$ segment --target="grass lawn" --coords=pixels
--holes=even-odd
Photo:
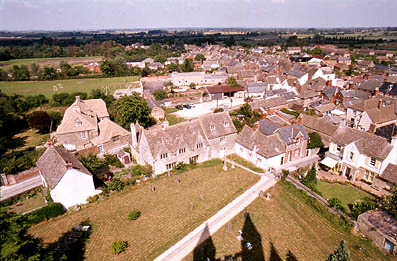
[[[24,150],[31,147],[34,147],[45,144],[45,143],[48,139],[49,134],[42,134],[37,132],[39,131],[31,129],[30,129],[26,131],[15,135],[14,134],[14,138],[21,139],[23,143],[23,146],[17,148],[16,151]]]
[[[137,87],[138,84],[132,82],[138,81],[140,77],[138,76],[131,76],[127,77],[105,78],[77,79],[62,80],[44,81],[18,81],[0,82],[0,90],[8,95],[14,94],[25,95],[23,96],[32,95],[44,94],[47,98],[51,98],[53,94],[64,92],[70,93],[75,92],[85,92],[89,94],[92,89],[104,89],[107,85],[110,93],[113,93],[115,89],[120,89],[129,87]],[[53,87],[58,85],[61,84],[62,88],[55,91]]]
[[[235,154],[233,154],[226,157],[230,158],[229,159],[250,169],[257,172],[263,173],[264,171],[263,169],[258,167],[244,159]]]
[[[341,240],[346,240],[348,247],[351,252],[351,260],[392,260],[392,257],[382,252],[365,240],[358,236],[352,235],[349,229],[344,228],[339,223],[339,218],[326,210],[323,212],[314,210],[305,196],[289,183],[285,184],[279,183],[274,187],[270,189],[271,201],[259,197],[246,209],[250,214],[250,219],[244,219],[244,211],[234,218],[231,222],[231,232],[228,232],[227,226],[223,227],[214,234],[206,243],[216,252],[215,257],[219,261],[221,257],[230,256],[239,257],[233,260],[261,260],[260,255],[264,256],[264,260],[285,260],[288,254],[297,258],[288,260],[326,260],[329,253],[331,253]],[[236,239],[239,230],[243,231],[243,237],[255,247],[251,252],[246,250],[242,253],[241,241]],[[189,254],[184,260],[193,260],[193,254]],[[245,254],[249,257],[244,259],[240,257]],[[314,204],[321,204],[315,201]]]
[[[178,111],[179,110],[174,107],[170,107],[165,109],[165,115],[166,119],[169,123],[169,126],[171,126],[179,123],[182,122],[186,121],[186,119],[177,116],[171,113]]]
[[[80,211],[67,214],[31,227],[30,233],[37,237],[42,238],[44,243],[48,244],[55,241],[74,226],[87,219],[92,225],[93,230],[86,247],[85,257],[89,260],[152,260],[174,244],[259,180],[257,176],[238,168],[223,171],[221,161],[217,161],[215,165],[211,162],[207,163],[207,167],[198,167],[183,174],[179,174],[180,183],[176,183],[173,177],[164,176],[152,181],[157,191],[152,192],[149,183],[128,187],[122,192],[111,194],[110,198],[83,207]],[[129,245],[126,251],[118,256],[112,255],[110,247],[114,240],[127,240]],[[135,221],[128,220],[128,213],[134,209],[141,211],[141,216]],[[191,210],[191,202],[195,208]],[[202,192],[203,200],[199,197]]]
[[[20,66],[23,65],[29,66],[35,63],[41,66],[48,65],[57,66],[59,65],[61,61],[69,62],[71,64],[83,64],[84,62],[93,61],[99,61],[103,59],[105,57],[99,56],[93,56],[89,57],[68,57],[46,58],[38,58],[18,59],[14,59],[6,61],[1,61],[0,64],[0,68],[4,70],[7,70],[13,66],[16,65]]]
[[[47,205],[45,203],[45,201],[42,192],[37,192],[34,196],[27,199],[21,201],[15,204],[10,207],[10,211],[12,211],[18,213],[22,213],[33,210],[39,207]]]
[[[373,196],[361,190],[350,185],[346,185],[335,183],[330,183],[322,181],[318,181],[317,185],[317,189],[321,192],[324,198],[329,199],[333,198],[337,198],[341,200],[343,206],[347,209],[348,209],[348,204],[351,204],[355,202],[353,201],[365,199],[365,197],[374,198]]]

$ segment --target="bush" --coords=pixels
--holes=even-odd
[[[136,165],[129,169],[132,175],[137,176],[142,176],[151,177],[153,171],[151,166],[149,165],[143,165],[145,166],[140,165]]]
[[[284,170],[282,170],[282,175],[281,180],[283,180],[283,181],[287,179],[285,178],[287,178],[289,174],[289,170],[282,169]]]
[[[110,191],[120,191],[124,189],[124,185],[126,185],[119,179],[115,178],[113,179],[112,180],[112,181],[108,183],[107,189]]]
[[[177,171],[185,171],[187,170],[187,166],[184,162],[180,162],[173,168]]]
[[[64,212],[65,214],[65,210],[62,204],[58,203],[51,203],[47,206],[42,208],[35,211],[34,211],[28,215],[28,223],[32,224],[36,224],[41,222],[44,220],[48,220],[49,218],[53,218],[63,214]]]
[[[367,211],[375,209],[377,206],[376,202],[366,197],[363,201],[356,201],[352,204],[349,204],[348,206],[350,210],[350,216],[357,220],[358,216]]]
[[[156,100],[159,101],[167,98],[167,93],[163,90],[159,89],[159,90],[154,91],[153,95]]]
[[[312,167],[308,172],[307,175],[302,179],[302,183],[307,186],[309,187],[313,187],[313,186],[317,185],[316,168],[314,163]]]
[[[222,108],[218,108],[214,110],[214,113],[222,112],[225,110]]]
[[[123,252],[125,251],[125,250],[128,246],[128,242],[126,241],[121,240],[117,240],[113,242],[111,246],[112,253],[118,255]]]
[[[141,213],[139,210],[134,209],[134,211],[133,209],[130,213],[129,211],[128,218],[130,220],[136,220],[140,217]]]
[[[116,155],[106,154],[104,155],[106,163],[109,165],[119,168],[123,168],[124,166]]]
[[[328,202],[330,206],[331,207],[335,208],[337,206],[342,204],[341,200],[340,200],[337,198],[332,198],[328,200]]]
[[[314,132],[312,133],[310,133],[309,136],[310,138],[308,146],[309,149],[319,148],[323,147],[323,145],[321,137],[318,133]]]
[[[99,200],[99,195],[94,195],[92,196],[87,198],[87,202],[89,203],[93,203]]]

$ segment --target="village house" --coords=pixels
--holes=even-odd
[[[210,86],[206,87],[206,89],[212,101],[213,100],[221,100],[227,97],[244,97],[245,95],[245,89],[242,87],[235,87],[228,85],[216,85],[214,86]]]
[[[59,202],[66,208],[68,208],[75,205],[87,203],[87,198],[101,192],[96,190],[94,185],[93,176],[72,153],[68,152],[63,147],[50,146],[47,149],[36,163],[44,186],[48,189],[54,202]]]
[[[215,85],[221,83],[225,83],[228,79],[227,75],[213,74],[207,74],[204,72],[186,72],[182,73],[174,72],[170,75],[171,81],[175,86],[190,86],[191,84],[200,85]]]
[[[319,134],[320,135],[325,148],[328,148],[331,140],[331,138],[334,133],[338,128],[338,125],[334,124],[330,119],[329,117],[323,117],[319,118],[315,117],[305,114],[301,114],[298,119],[298,122],[303,125],[306,129],[308,133],[312,133],[315,132]]]
[[[237,132],[229,115],[227,112],[222,112],[204,116],[192,121],[180,123],[169,127],[166,120],[162,126],[146,130],[139,126],[139,124],[131,124],[131,130],[132,138],[131,151],[139,164],[148,164],[152,166],[155,175],[163,173],[172,169],[179,163],[198,163],[217,158],[223,159],[225,155],[230,154],[234,152],[234,144],[237,134]]]

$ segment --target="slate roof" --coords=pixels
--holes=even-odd
[[[252,103],[250,105],[253,110],[261,108],[266,109],[274,108],[275,107],[285,105],[287,104],[287,101],[285,97],[283,96],[275,96],[277,97],[272,97],[255,101]]]
[[[285,147],[283,143],[278,134],[274,134],[267,136],[258,131],[255,131],[251,128],[245,125],[242,131],[237,135],[236,143],[237,143],[250,150],[254,150],[256,147],[256,153],[264,157],[265,158],[269,158],[285,153]]]
[[[381,175],[381,179],[382,178],[386,180],[395,184],[397,184],[397,165],[396,165],[389,163]]]
[[[275,131],[281,127],[281,126],[266,119],[259,121],[259,131],[264,134],[266,135],[270,135],[275,133]]]
[[[335,95],[337,90],[336,88],[331,86],[332,87],[328,87],[322,90],[322,93],[329,98],[331,98]]]
[[[376,79],[370,79],[372,80],[368,80],[359,86],[359,90],[360,89],[367,91],[371,91],[371,92],[375,91],[376,88],[380,88],[382,86],[382,82]]]
[[[301,71],[295,70],[289,70],[288,73],[288,75],[294,76],[298,78],[299,78],[303,77],[306,73]]]
[[[312,90],[318,92],[320,92],[326,88],[326,80],[320,77],[313,80],[311,80],[306,83],[302,86],[302,89],[308,90]]]
[[[59,182],[67,171],[68,169],[67,163],[71,163],[72,168],[77,170],[90,176],[93,176],[76,157],[65,149],[62,147],[49,146],[37,162],[36,164],[50,189],[54,189]]]
[[[359,151],[363,154],[368,156],[378,158],[376,159],[384,160],[390,152],[393,147],[388,143],[386,139],[373,134],[361,131],[347,127],[339,127],[336,131],[330,140],[336,144],[347,145],[354,142]]]
[[[244,91],[244,88],[240,87],[233,87],[229,85],[215,85],[217,86],[212,86],[206,87],[207,91],[211,94],[224,93],[230,93],[235,92]]]
[[[329,104],[325,104],[315,107],[315,109],[322,113],[326,112],[331,111],[334,109],[335,109],[336,105],[332,103],[327,103]]]
[[[305,140],[309,140],[309,137],[306,130],[303,125],[299,124],[295,124],[297,125],[292,125],[279,128],[277,131],[279,134],[282,140],[288,145],[295,143],[295,139],[299,133],[302,133],[304,141]]]
[[[379,98],[371,98],[373,99],[361,100],[355,102],[354,101],[352,105],[348,106],[349,107],[355,110],[363,112],[363,111],[367,111],[378,107],[380,100]]]
[[[392,96],[397,96],[397,83],[386,82],[385,81],[379,89],[379,91],[385,94],[394,95]]]
[[[248,93],[264,93],[266,88],[265,83],[256,83],[250,82],[252,83],[248,83],[247,87]]]
[[[392,238],[394,238],[397,233],[397,220],[387,213],[383,211],[377,210],[373,210],[365,212],[364,213],[360,215],[360,219],[363,219],[368,221],[371,225],[384,234]]]

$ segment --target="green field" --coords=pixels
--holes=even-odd
[[[63,61],[64,61],[74,65],[81,64],[85,62],[90,62],[99,61],[103,59],[105,57],[99,56],[93,56],[89,57],[68,57],[46,58],[40,58],[18,59],[14,59],[6,61],[1,61],[0,64],[0,69],[7,70],[12,67],[12,66],[17,65],[19,66],[24,65],[28,66],[33,64],[34,63],[41,66],[49,65],[54,66],[58,66],[62,60]]]
[[[322,181],[318,181],[317,186],[317,188],[322,194],[325,199],[337,198],[341,200],[343,206],[347,209],[348,209],[348,204],[350,204],[354,203],[354,201],[358,200],[362,200],[366,197],[373,198],[373,196],[361,190],[350,185],[346,185],[335,183],[330,183]]]
[[[86,260],[152,260],[177,242],[259,180],[258,176],[238,168],[230,169],[225,173],[221,160],[204,162],[207,167],[199,166],[195,169],[179,174],[180,183],[175,182],[175,177],[163,176],[151,182],[128,187],[122,192],[111,194],[109,199],[100,201],[83,207],[80,211],[66,214],[34,226],[30,229],[30,233],[42,239],[44,244],[49,244],[58,240],[65,232],[70,231],[72,227],[83,221],[88,221],[92,226],[92,232],[87,244],[85,254]],[[114,240],[127,240],[129,246],[125,252],[117,256],[112,255],[110,247]],[[141,210],[141,216],[135,221],[128,220],[128,213],[133,209]],[[151,191],[150,184],[155,186],[155,192]]]
[[[269,190],[271,196],[269,201],[263,198],[257,199],[231,221],[231,227],[225,226],[220,229],[209,239],[195,249],[195,256],[193,253],[186,257],[184,261],[197,260],[206,260],[197,258],[203,255],[197,250],[210,249],[210,260],[229,260],[228,257],[233,256],[233,260],[327,260],[328,254],[332,252],[341,240],[346,240],[350,251],[352,261],[373,260],[396,260],[389,255],[378,250],[370,241],[352,233],[341,225],[339,217],[331,213],[323,206],[314,199],[314,203],[299,191],[291,183],[281,183]],[[242,236],[245,242],[249,242],[254,246],[251,251],[242,248],[242,242],[236,238],[239,230],[243,232]],[[245,210],[249,212],[249,218],[244,217]],[[311,204],[315,205],[317,212]]]
[[[70,93],[75,92],[85,92],[89,94],[92,89],[105,89],[107,85],[109,93],[113,93],[115,89],[120,89],[129,87],[134,88],[138,87],[139,83],[135,82],[141,77],[137,76],[131,76],[129,77],[103,78],[81,79],[60,80],[48,81],[20,81],[0,82],[0,90],[8,95],[15,94],[23,95],[25,96],[42,94],[49,98],[51,98],[53,94],[64,92]],[[62,86],[62,88],[54,87],[55,86]]]

